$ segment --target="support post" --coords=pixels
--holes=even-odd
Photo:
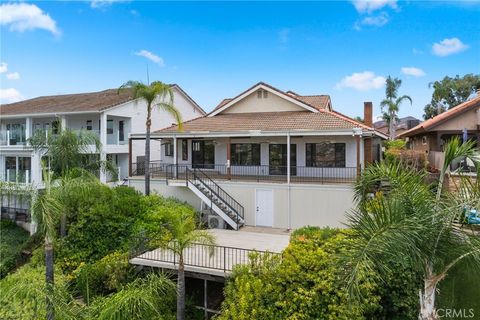
[[[177,148],[177,139],[175,135],[173,138],[173,160],[175,169],[174,178],[176,179],[178,176],[178,169]]]
[[[25,133],[25,137],[27,141],[32,135],[32,119],[31,117],[27,117],[26,120]]]
[[[360,153],[360,137],[359,135],[355,135],[356,147],[356,160],[357,172],[357,176],[360,176],[361,170]]]
[[[288,132],[287,135],[287,183],[288,193],[287,198],[288,224],[288,228],[290,231],[291,227],[291,190],[290,186],[291,178],[291,141],[290,132]]]
[[[290,184],[291,172],[291,146],[290,148],[291,144],[290,134],[288,131],[287,136],[287,183]]]
[[[103,112],[100,116],[100,140],[101,144],[100,159],[102,163],[102,167],[100,170],[100,180],[102,183],[106,183],[107,178],[106,176],[106,172],[104,166],[104,162],[106,161],[107,157],[106,151],[107,141],[107,115]]]
[[[231,180],[231,141],[230,137],[228,137],[227,144],[227,179],[230,180]]]
[[[128,161],[129,169],[128,174],[130,178],[132,175],[132,138],[129,138],[128,149],[129,150],[128,155]]]

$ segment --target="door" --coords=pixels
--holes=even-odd
[[[265,189],[256,189],[255,212],[256,219],[255,222],[256,226],[273,227],[273,190]]]
[[[287,144],[269,144],[269,175],[287,175]],[[290,162],[291,170],[290,175],[296,175],[296,144],[290,144]]]
[[[209,140],[192,140],[192,167],[194,168],[213,169],[215,166],[215,146],[213,141]]]

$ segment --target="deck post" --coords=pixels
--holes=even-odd
[[[291,145],[290,132],[288,132],[287,135],[287,183],[290,184],[291,174],[291,149]]]
[[[177,150],[177,139],[175,135],[173,138],[173,158],[175,169],[174,178],[176,179],[178,176],[178,167]]]
[[[227,179],[230,180],[231,180],[231,141],[230,137],[228,137],[227,144]]]
[[[359,135],[355,135],[356,147],[356,160],[357,172],[357,176],[360,176],[361,171],[360,154],[360,137]]]
[[[129,152],[128,153],[128,167],[129,177],[133,176],[132,175],[132,138],[129,138],[128,147]]]

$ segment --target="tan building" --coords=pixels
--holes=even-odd
[[[476,141],[478,147],[480,144],[480,96],[478,93],[475,98],[461,104],[431,119],[427,120],[415,127],[399,135],[399,138],[405,138],[410,149],[421,151],[426,153],[431,166],[436,168],[440,168],[443,162],[443,148],[446,142],[453,137],[457,136],[463,139],[465,135],[470,139]]]

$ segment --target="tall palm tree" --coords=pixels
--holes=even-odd
[[[146,132],[145,147],[145,160],[144,164],[145,176],[145,194],[150,195],[150,146],[151,124],[151,117],[153,106],[165,111],[172,116],[179,126],[180,130],[182,121],[180,113],[174,105],[174,98],[173,91],[170,85],[157,81],[153,82],[148,85],[138,81],[128,81],[119,88],[119,92],[123,89],[131,89],[133,98],[139,100],[145,101],[147,106]]]
[[[47,320],[51,320],[55,319],[54,310],[54,240],[56,236],[58,220],[62,211],[62,207],[59,201],[53,194],[51,184],[53,173],[43,168],[45,190],[35,199],[33,206],[33,213],[39,225],[41,231],[44,236],[45,264],[46,268],[45,274],[46,278],[46,316]]]
[[[215,238],[212,234],[205,230],[200,230],[196,229],[195,219],[191,214],[185,213],[181,213],[169,219],[170,223],[167,225],[170,235],[167,240],[162,242],[161,246],[173,252],[178,258],[177,298],[177,320],[185,320],[185,276],[184,251],[188,248],[196,244],[204,245],[209,254],[212,255],[216,243]]]
[[[412,99],[407,95],[403,95],[398,98],[398,90],[401,85],[401,80],[397,78],[392,78],[390,75],[386,80],[386,98],[380,102],[383,114],[383,118],[389,125],[389,140],[395,140],[396,136],[396,126],[397,116],[399,108],[403,101],[408,100],[412,105]]]
[[[355,194],[359,204],[358,208],[349,215],[349,225],[353,231],[353,255],[349,257],[351,270],[349,281],[350,288],[355,288],[360,275],[365,268],[375,270],[382,274],[386,267],[385,262],[401,253],[407,257],[412,267],[421,272],[424,280],[423,288],[419,288],[419,303],[420,309],[419,320],[437,320],[435,305],[437,286],[457,264],[466,259],[480,267],[480,238],[458,227],[454,222],[464,214],[465,208],[471,208],[479,205],[478,192],[451,192],[443,190],[443,178],[439,179],[436,194],[425,181],[425,172],[415,172],[399,163],[382,163],[368,167],[355,185]],[[461,144],[455,140],[448,143],[445,149],[451,154],[445,157],[446,162],[441,173],[442,178],[447,174],[449,165],[453,160],[466,156],[477,160],[479,150],[473,150],[473,144]],[[371,192],[376,192],[372,199]]]

